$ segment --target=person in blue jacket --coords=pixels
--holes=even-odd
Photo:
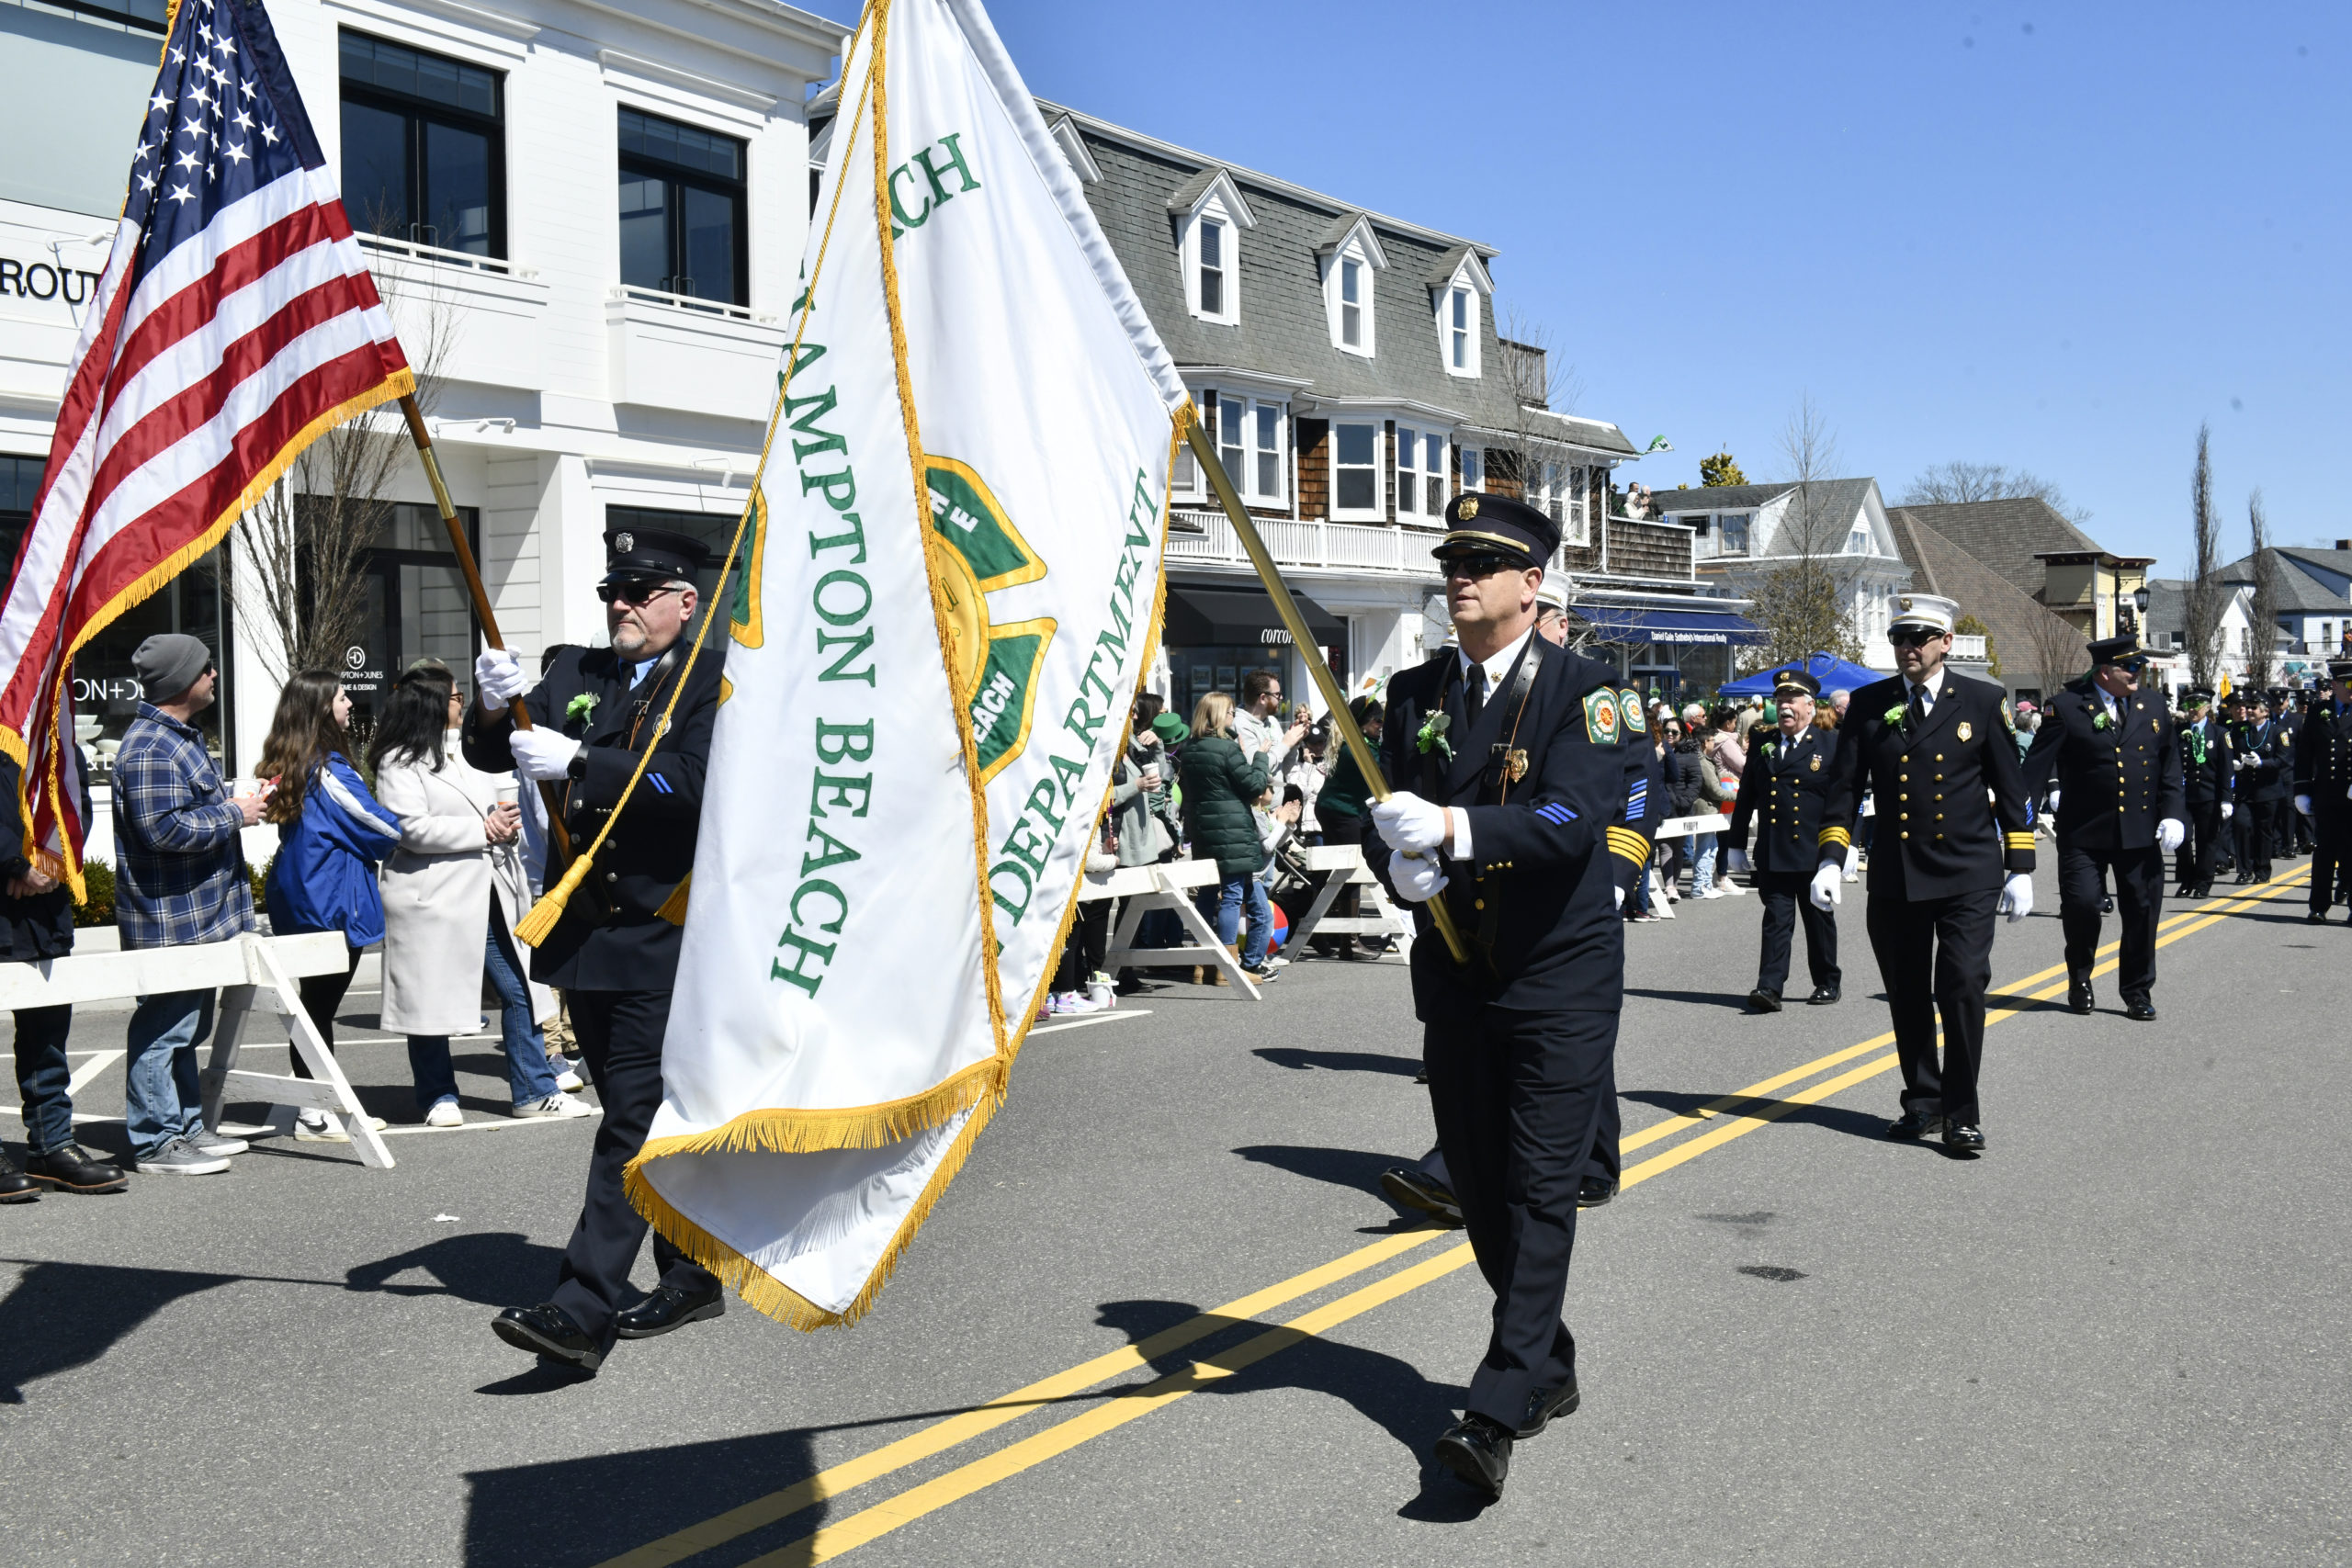
[[[300,981],[302,1006],[330,1050],[334,1044],[334,1016],[365,947],[382,942],[386,928],[376,868],[399,842],[400,820],[379,802],[346,754],[351,700],[331,671],[304,671],[288,682],[280,695],[256,773],[273,788],[263,817],[279,827],[280,842],[265,883],[266,906],[277,935],[336,931],[345,937],[349,961],[344,973],[307,976]],[[304,1110],[294,1126],[298,1141],[347,1141],[347,1135],[316,1110]],[[311,1077],[300,1052],[290,1053],[294,1077]]]

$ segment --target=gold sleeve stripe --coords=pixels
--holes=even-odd
[[[2032,850],[2035,846],[2034,833],[2028,831],[2011,831],[2005,834],[2006,847],[2010,850]]]
[[[1834,827],[1821,829],[1817,837],[1817,847],[1822,848],[1835,846],[1842,849],[1850,846],[1850,837],[1848,829]]]
[[[1608,849],[1636,865],[1646,864],[1651,853],[1651,841],[1636,831],[1613,826],[1606,830]]]

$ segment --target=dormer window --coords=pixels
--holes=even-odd
[[[1219,324],[1238,324],[1240,303],[1240,232],[1255,226],[1255,215],[1225,169],[1214,168],[1203,171],[1172,194],[1168,205],[1176,223],[1182,283],[1189,312],[1198,320]]]
[[[1871,534],[1868,526],[1858,525],[1850,533],[1847,553],[1857,555],[1869,555],[1873,553]]]
[[[1198,225],[1199,263],[1196,273],[1198,291],[1197,309],[1199,314],[1212,318],[1223,318],[1226,314],[1226,260],[1227,226],[1221,221],[1204,219]]]
[[[1464,287],[1449,290],[1447,309],[1447,368],[1458,374],[1472,373],[1476,345],[1476,314],[1472,292]]]
[[[1342,352],[1371,357],[1375,352],[1375,274],[1389,264],[1365,214],[1345,214],[1326,230],[1318,247],[1331,344]]]

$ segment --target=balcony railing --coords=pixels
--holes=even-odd
[[[1980,634],[1954,634],[1950,657],[1967,661],[1982,662],[1987,659],[1987,637]]]
[[[772,325],[778,320],[774,314],[760,312],[727,302],[630,285],[614,285],[609,290],[608,299],[616,301],[632,301],[657,305],[762,325]]]
[[[363,234],[356,237],[362,247],[383,256],[428,265],[447,265],[530,280],[538,278],[538,269],[499,258],[487,257],[419,243]]]
[[[1434,579],[1434,564],[1429,553],[1438,536],[1437,532],[1396,525],[1339,524],[1323,520],[1255,519],[1257,530],[1278,566],[1336,570],[1403,577]],[[1248,559],[1223,513],[1177,509],[1172,513],[1167,554],[1170,562],[1204,562],[1248,566]]]

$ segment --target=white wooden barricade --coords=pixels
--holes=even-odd
[[[1319,929],[1324,934],[1396,936],[1398,953],[1408,959],[1414,936],[1411,919],[1393,903],[1363,861],[1361,849],[1353,844],[1303,847],[1299,855],[1308,872],[1331,872],[1308,908],[1292,928],[1284,946],[1295,952]],[[1353,886],[1367,890],[1362,900],[1372,905],[1373,914],[1333,918],[1327,913],[1343,887]]]
[[[1085,876],[1079,897],[1081,903],[1109,898],[1127,898],[1126,908],[1106,951],[1103,968],[1114,976],[1125,966],[1148,967],[1214,962],[1224,973],[1231,987],[1259,1000],[1259,991],[1235,956],[1217,939],[1215,929],[1193,902],[1192,891],[1221,881],[1214,860],[1183,860],[1147,866],[1125,867],[1100,876]],[[1145,913],[1157,908],[1172,908],[1194,939],[1194,945],[1172,948],[1134,948],[1132,944]]]
[[[301,976],[342,972],[349,964],[348,948],[338,931],[288,936],[244,935],[220,942],[74,956],[28,964],[0,964],[0,1009],[33,1008],[222,987],[208,1066],[202,1074],[204,1125],[218,1132],[224,1091],[232,1086],[280,1106],[320,1110],[349,1134],[363,1165],[390,1169],[395,1161],[301,1005],[297,983]],[[275,1010],[312,1077],[309,1079],[236,1069],[244,1028],[262,986],[273,991]]]

